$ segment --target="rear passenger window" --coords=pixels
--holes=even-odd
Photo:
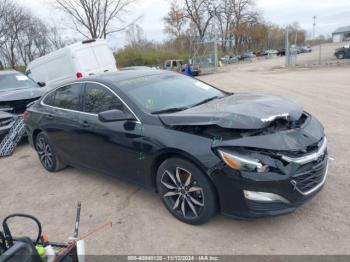
[[[47,96],[44,101],[45,104],[50,105],[64,109],[68,109],[77,111],[81,111],[82,110],[81,101],[81,84],[73,84],[71,85],[65,86],[58,89],[54,92]]]
[[[84,99],[85,103],[84,106],[85,112],[90,113],[97,114],[110,110],[116,109],[123,110],[123,105],[121,101],[116,97],[116,95],[106,88],[100,85],[93,83],[87,83],[85,89],[85,94]]]

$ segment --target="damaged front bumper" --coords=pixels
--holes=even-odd
[[[322,188],[326,181],[328,170],[328,163],[327,140],[323,132],[323,128],[315,118],[311,118],[306,125],[301,128],[280,133],[263,136],[250,137],[228,141],[223,141],[219,144],[213,147],[214,151],[222,148],[235,151],[239,148],[245,148],[246,152],[255,159],[259,159],[264,166],[270,167],[266,172],[236,170],[222,163],[218,166],[209,174],[215,185],[219,189],[220,206],[223,213],[230,216],[249,219],[270,216],[276,216],[286,214],[292,212],[298,207],[316,195]]]
[[[222,213],[230,216],[247,219],[288,214],[317,194],[322,188],[326,181],[328,169],[328,157],[326,152],[321,159],[306,164],[302,166],[293,174],[287,175],[281,172],[276,171],[263,173],[249,172],[239,172],[227,166],[219,170],[214,171],[212,177],[216,186],[220,188],[219,195]]]

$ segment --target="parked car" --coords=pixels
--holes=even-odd
[[[240,57],[238,56],[237,56],[228,55],[223,57],[222,56],[221,61],[224,63],[228,64],[235,63],[239,61]]]
[[[229,64],[230,62],[230,56],[228,55],[225,56],[220,59],[223,63]]]
[[[278,56],[285,56],[286,54],[286,50],[284,47],[283,49],[279,49],[277,55]]]
[[[348,44],[349,45],[345,45],[341,48],[335,50],[335,55],[337,59],[341,59],[350,58],[350,45]]]
[[[252,53],[254,52],[242,52],[244,53],[240,54],[240,60],[242,60],[251,59],[256,57],[257,56]]]
[[[183,60],[166,60],[164,63],[164,69],[169,71],[182,72],[183,72],[184,68],[186,64],[187,63]],[[199,66],[195,65],[190,65],[191,67],[193,76],[197,76],[201,73],[200,72]]]
[[[253,53],[255,54],[254,55],[257,57],[262,57],[267,55],[266,51],[257,51]]]
[[[5,71],[0,71],[0,143],[5,135],[9,132],[13,125],[16,119],[16,115],[21,115],[25,111],[28,104],[38,99],[46,92],[46,88],[41,87],[26,76],[19,72],[12,70]]]
[[[276,56],[278,53],[278,51],[276,50],[266,50],[267,57],[268,56]]]
[[[46,88],[40,86],[32,80],[23,74],[19,72],[12,70],[8,70],[6,71],[0,71],[0,111],[3,111],[14,114],[22,114],[26,110],[26,106],[30,103],[40,98],[47,90]]]
[[[28,76],[37,82],[43,82],[50,87],[55,87],[67,81],[73,81],[80,78],[97,74],[117,71],[117,65],[112,51],[108,46],[105,40],[88,40],[71,45],[34,60],[35,61],[30,62],[26,70],[26,75]]]
[[[196,79],[176,73],[158,70],[130,71],[107,74],[72,82],[51,91],[27,109],[25,120],[30,142],[34,147],[44,168],[51,172],[56,172],[67,166],[90,168],[112,176],[118,177],[157,191],[165,206],[177,219],[190,224],[200,224],[206,222],[219,211],[224,214],[244,218],[254,218],[287,214],[319,192],[326,181],[327,173],[327,141],[322,124],[300,106],[284,98],[244,93],[227,93]]]
[[[308,53],[312,52],[312,48],[309,46],[303,46],[302,48],[301,46],[302,53]]]

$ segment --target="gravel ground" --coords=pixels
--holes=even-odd
[[[270,69],[283,64],[283,58],[278,58],[226,67],[217,74],[202,76],[202,79],[223,89],[238,92],[257,92],[284,96],[303,104],[307,110],[320,119],[325,126],[328,137],[330,155],[336,160],[330,164],[329,177],[323,191],[295,212],[287,216],[249,221],[238,221],[218,215],[210,223],[200,226],[190,226],[177,221],[167,212],[156,194],[144,190],[139,187],[105,177],[90,171],[69,168],[57,174],[50,174],[42,168],[35,153],[27,143],[21,144],[11,158],[0,159],[0,196],[1,202],[0,219],[11,213],[23,212],[35,215],[41,220],[44,226],[44,232],[51,236],[51,240],[64,241],[73,233],[76,201],[82,201],[81,233],[85,232],[109,220],[113,221],[113,227],[98,234],[87,241],[87,253],[92,254],[322,254],[350,254],[350,206],[349,202],[350,182],[349,178],[350,170],[348,162],[350,143],[349,133],[350,127],[350,93],[349,84],[350,80],[349,67],[339,67],[289,70],[283,69]],[[27,233],[24,222],[13,225],[16,234]]]

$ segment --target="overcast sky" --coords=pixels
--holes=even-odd
[[[293,22],[298,21],[304,29],[308,30],[310,36],[312,31],[313,15],[317,16],[316,34],[330,35],[336,29],[341,26],[350,26],[350,0],[260,0],[256,0],[257,5],[264,15],[265,20],[282,26]],[[138,0],[138,4],[133,7],[127,18],[131,20],[142,15],[142,17],[138,22],[143,28],[147,39],[151,40],[160,41],[164,39],[163,26],[162,18],[166,15],[169,9],[169,4],[170,0]],[[56,21],[56,24],[61,24],[59,12],[52,7],[54,0],[15,0],[26,6],[43,19],[48,19],[52,21]],[[125,37],[124,33],[118,33],[113,38],[113,42],[119,47],[123,46]]]

